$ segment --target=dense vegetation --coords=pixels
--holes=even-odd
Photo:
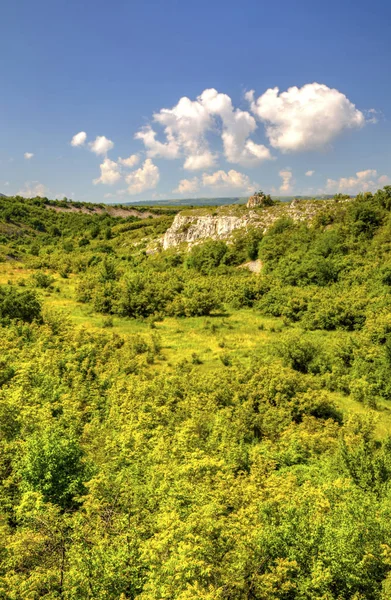
[[[0,198],[0,528],[0,599],[138,600],[385,600],[391,597],[391,440],[389,434],[391,399],[391,186],[375,193],[327,201],[313,223],[296,223],[284,216],[265,233],[252,229],[238,233],[228,242],[211,240],[190,249],[162,251],[157,240],[170,225],[175,211],[160,209],[143,219],[135,214],[115,216],[86,207],[84,212],[72,212],[68,202]],[[260,275],[241,267],[244,262],[262,260]],[[242,323],[250,322],[249,336]]]

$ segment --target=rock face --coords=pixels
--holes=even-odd
[[[236,207],[236,214],[232,215],[233,207],[222,207],[216,210],[217,214],[189,214],[177,213],[172,225],[166,232],[162,241],[163,248],[166,249],[178,246],[186,242],[190,247],[207,239],[229,239],[234,231],[241,229],[258,228],[265,232],[279,219],[288,218],[295,222],[306,222],[311,223],[319,213],[336,205],[328,201],[309,201],[295,200],[290,203],[258,207],[252,210],[244,207],[238,212]]]
[[[165,249],[176,246],[182,243],[187,243],[192,244],[207,238],[217,239],[226,238],[236,229],[246,227],[252,219],[250,213],[247,217],[227,216],[214,216],[210,215],[204,216],[184,216],[179,213],[175,217],[173,224],[166,232],[163,239],[163,248]]]
[[[247,208],[253,208],[272,205],[272,201],[270,196],[266,195],[262,192],[259,192],[250,197],[247,203]]]

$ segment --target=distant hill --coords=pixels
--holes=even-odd
[[[245,204],[249,198],[245,197],[242,198],[238,197],[228,197],[226,198],[200,198],[178,199],[154,200],[149,200],[134,202],[123,203],[124,205],[145,206],[157,205],[160,206],[185,206],[189,207],[194,206],[211,206],[222,205]]]
[[[1,193],[0,192],[0,197],[7,197],[7,196]]]
[[[200,198],[178,199],[154,200],[149,200],[134,202],[122,203],[125,205],[138,206],[151,206],[155,205],[160,206],[184,206],[189,207],[212,206],[218,206],[238,204],[245,204],[249,197],[223,197],[221,198]],[[294,198],[299,199],[328,199],[334,197],[331,195],[324,195],[320,196],[273,196],[273,199],[288,202],[292,201]]]

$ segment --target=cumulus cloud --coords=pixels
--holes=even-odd
[[[377,124],[379,121],[379,116],[380,118],[383,114],[379,111],[375,109],[372,108],[366,111],[365,110],[366,118],[366,122],[370,124]]]
[[[251,192],[254,188],[258,187],[257,184],[251,182],[248,176],[235,170],[232,169],[227,172],[223,170],[219,170],[211,174],[204,173],[202,176],[202,183],[204,187],[227,189],[239,190],[243,192]]]
[[[252,192],[260,186],[257,183],[251,182],[248,176],[233,169],[228,171],[218,170],[213,173],[208,173],[204,172],[201,177],[195,177],[191,179],[182,179],[173,191],[174,193],[185,194],[193,193],[197,191],[201,188],[208,188],[214,190],[220,190],[226,192],[231,191],[236,193],[241,192],[245,194]]]
[[[114,161],[110,160],[109,158],[105,158],[103,162],[100,167],[101,174],[99,178],[93,180],[94,185],[101,184],[112,185],[117,182],[121,179],[121,174],[119,165]]]
[[[41,183],[37,181],[31,182],[25,182],[24,187],[16,194],[25,198],[44,197],[48,194],[48,190],[46,186]]]
[[[215,165],[216,160],[216,156],[209,151],[204,152],[199,154],[193,154],[187,157],[183,165],[186,170],[196,171],[195,170],[207,169]]]
[[[380,186],[384,186],[389,185],[391,184],[391,179],[390,177],[386,175],[383,175],[378,178],[378,183]]]
[[[192,193],[196,192],[199,188],[199,181],[197,177],[192,178],[194,179],[181,179],[177,187],[172,191],[175,193],[183,194]]]
[[[26,152],[24,154],[24,158],[27,160],[29,160],[33,158],[34,157],[34,153]]]
[[[171,109],[163,109],[154,115],[154,121],[164,127],[167,138],[169,144],[180,147],[183,153],[188,159],[186,168],[195,169],[197,164],[197,157],[202,157],[198,161],[202,165],[197,168],[206,168],[214,164],[214,160],[213,156],[209,151],[208,145],[205,139],[205,134],[212,126],[212,118],[208,111],[199,100],[193,101],[186,97],[182,97],[176,106]],[[208,158],[209,164],[205,165]]]
[[[305,174],[305,176],[310,177],[316,172],[313,170],[308,170]]]
[[[258,144],[247,138],[258,128],[255,119],[249,112],[238,109],[234,109],[231,98],[227,95],[222,93],[218,93],[215,89],[207,89],[200,95],[198,100],[207,110],[213,116],[220,117],[222,124],[222,138],[225,156],[228,162],[239,164],[245,166],[253,166],[266,160],[270,160],[272,157],[269,149],[263,145]]]
[[[126,167],[131,168],[138,164],[139,160],[139,156],[136,154],[134,154],[129,156],[129,157],[124,159],[120,157],[118,159],[118,163]]]
[[[106,155],[108,151],[109,151],[114,147],[114,143],[110,140],[108,139],[104,136],[97,136],[95,140],[89,144],[89,146],[91,151],[98,155]]]
[[[152,162],[151,158],[147,158],[141,167],[127,175],[125,179],[128,185],[127,190],[129,194],[136,194],[141,193],[147,190],[156,188],[160,178],[159,168]]]
[[[152,158],[156,157],[160,157],[168,159],[174,159],[179,157],[179,146],[174,137],[173,134],[166,130],[167,141],[165,144],[155,139],[157,134],[150,126],[146,126],[136,133],[134,137],[142,141],[147,150],[147,155]]]
[[[302,88],[292,87],[280,94],[277,87],[269,89],[256,100],[253,91],[247,92],[246,97],[250,103],[251,109],[258,119],[265,123],[266,133],[272,146],[284,152],[319,150],[326,146],[346,129],[361,128],[365,123],[365,117],[344,94],[323,84],[313,83],[304,85]]]
[[[176,106],[170,109],[164,108],[153,115],[153,120],[164,128],[166,139],[164,143],[156,139],[157,134],[150,125],[135,134],[135,138],[142,140],[146,148],[148,157],[160,157],[170,159],[174,159],[182,156],[186,157],[186,168],[192,170],[199,168],[206,168],[214,164],[214,157],[210,152],[204,136],[206,132],[212,126],[212,120],[207,111],[198,100],[192,101],[186,97],[182,97]]]
[[[281,193],[283,193],[288,194],[292,192],[293,183],[293,175],[291,171],[287,169],[279,171],[279,174],[282,179],[282,183],[279,189]]]
[[[88,144],[89,150],[97,155],[105,155],[114,147],[114,143],[110,140],[104,136],[97,136],[96,139]],[[84,146],[86,142],[87,136],[87,132],[81,131],[73,136],[71,143],[72,146],[77,147]]]
[[[193,101],[186,97],[182,97],[172,109],[162,109],[153,115],[154,122],[164,127],[165,142],[157,140],[157,132],[149,125],[137,132],[135,138],[143,142],[149,157],[160,157],[170,159],[185,157],[184,168],[188,170],[198,170],[212,168],[216,163],[217,155],[211,151],[206,137],[207,133],[214,132],[220,136],[223,144],[224,154],[228,162],[245,166],[253,166],[272,158],[270,151],[266,146],[254,142],[248,137],[258,128],[255,119],[249,112],[234,108],[230,97],[213,89],[207,89]]]
[[[371,169],[356,172],[355,176],[343,177],[337,180],[327,178],[326,191],[334,193],[355,194],[368,191],[373,192],[390,182],[389,176],[384,175],[378,176],[377,170]]]
[[[71,145],[75,147],[82,146],[85,144],[87,137],[87,133],[83,131],[81,131],[73,136],[71,141]]]

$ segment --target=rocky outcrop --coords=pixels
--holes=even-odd
[[[270,206],[274,203],[273,202],[271,198],[270,195],[266,195],[262,192],[259,192],[250,197],[247,203],[247,208],[254,208],[259,207]]]
[[[206,238],[218,239],[229,237],[232,232],[237,229],[246,227],[250,222],[254,221],[254,215],[250,213],[242,217],[234,216],[214,216],[210,215],[202,216],[186,216],[177,214],[172,225],[165,234],[163,241],[163,248],[165,249],[185,243],[193,244]]]
[[[164,250],[185,243],[190,247],[207,239],[229,239],[235,231],[241,229],[258,228],[265,232],[280,218],[289,218],[296,222],[306,222],[311,223],[319,213],[337,206],[330,200],[320,201],[294,200],[290,203],[281,203],[276,205],[259,207],[252,210],[242,206],[241,208],[227,206],[218,208],[214,214],[204,214],[195,212],[177,213],[172,225],[166,232],[162,241]]]

